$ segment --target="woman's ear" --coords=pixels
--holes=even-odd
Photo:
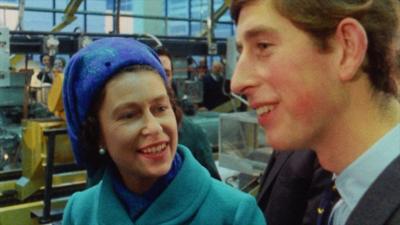
[[[365,58],[367,50],[368,44],[368,39],[365,30],[361,24],[356,20],[352,18],[346,18],[341,20],[336,29],[335,38],[338,44],[342,51],[340,62],[340,70],[339,79],[343,81],[347,81],[351,80],[355,77],[361,66]]]

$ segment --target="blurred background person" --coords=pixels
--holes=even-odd
[[[49,83],[51,84],[53,80],[53,75],[52,71],[53,65],[53,57],[47,54],[42,54],[40,57],[41,65],[41,69],[38,75],[37,76],[38,80],[39,80],[43,83]]]
[[[202,165],[208,170],[211,176],[219,180],[221,179],[218,171],[212,156],[212,151],[211,144],[207,137],[206,133],[204,131],[200,126],[196,124],[188,117],[183,115],[181,126],[179,128],[179,135],[178,142],[188,147],[191,151],[193,155],[199,162]],[[159,57],[165,71],[168,77],[169,85],[173,87],[173,69],[172,56],[166,48],[161,46],[161,47],[154,48]]]
[[[53,72],[54,73],[63,73],[64,71],[64,70],[66,63],[65,59],[61,57],[56,57],[54,61]]]
[[[224,68],[222,63],[218,61],[214,61],[212,67],[211,73],[204,76],[202,80],[203,80],[203,106],[210,110],[220,105],[229,100],[229,96],[224,95],[224,84],[223,80],[224,72]]]

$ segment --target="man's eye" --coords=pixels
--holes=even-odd
[[[236,49],[239,56],[242,52],[242,49],[244,49],[240,46],[239,45]]]
[[[257,43],[257,48],[261,49],[259,50],[264,50],[270,47],[271,45],[271,44],[263,42],[261,43]]]

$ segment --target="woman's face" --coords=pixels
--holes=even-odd
[[[105,87],[105,97],[99,111],[99,118],[101,130],[101,144],[106,148],[108,153],[116,165],[126,186],[132,191],[139,193],[146,191],[158,178],[166,174],[170,169],[177,147],[177,125],[174,113],[162,78],[154,71],[124,72],[116,76],[107,83]]]
[[[61,59],[55,59],[54,63],[54,67],[57,69],[62,70],[64,68],[64,64]]]
[[[51,61],[50,56],[46,55],[44,56],[43,56],[42,60],[42,64],[45,66],[50,67],[51,65]]]

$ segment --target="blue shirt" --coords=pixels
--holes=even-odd
[[[367,190],[377,178],[392,161],[400,155],[400,123],[388,132],[357,159],[346,168],[336,179],[335,183],[338,191],[341,197],[341,199],[335,206],[332,212],[333,221],[332,225],[344,225],[349,216]]]

